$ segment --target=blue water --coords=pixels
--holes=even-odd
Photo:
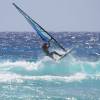
[[[67,32],[51,33],[66,49],[70,48],[74,46],[75,48],[71,54],[70,54],[60,61],[55,61],[48,57],[42,52],[41,47],[43,43],[41,39],[34,33],[30,32],[1,32],[0,35],[0,100],[100,100],[100,33],[96,32]]]

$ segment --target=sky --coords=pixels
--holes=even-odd
[[[59,32],[64,31],[69,31],[73,32],[80,31],[96,32],[100,32],[100,0],[0,0],[0,31],[33,31],[32,27],[31,27],[20,13],[16,10],[12,4],[14,2],[37,22],[46,30],[49,31]]]

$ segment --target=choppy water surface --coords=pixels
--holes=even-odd
[[[42,42],[39,37],[34,34],[35,33],[27,32],[1,32],[0,35],[0,100],[100,100],[100,33],[91,33],[87,32],[81,33],[82,32],[76,33],[69,32],[55,33],[51,33],[66,49],[74,46],[75,48],[72,53],[60,61],[56,62],[51,59],[50,58],[45,56],[41,49],[42,43]]]

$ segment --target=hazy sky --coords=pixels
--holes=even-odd
[[[12,2],[14,2],[22,9],[28,14],[43,27],[48,31],[100,31],[100,0],[0,0],[0,31],[34,31],[21,14],[13,7]]]

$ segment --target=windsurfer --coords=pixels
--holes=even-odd
[[[49,52],[50,43],[44,43],[42,47],[42,48],[46,55],[52,58],[53,58],[54,53],[55,54],[61,57],[63,55],[61,55],[55,51],[51,52]]]

